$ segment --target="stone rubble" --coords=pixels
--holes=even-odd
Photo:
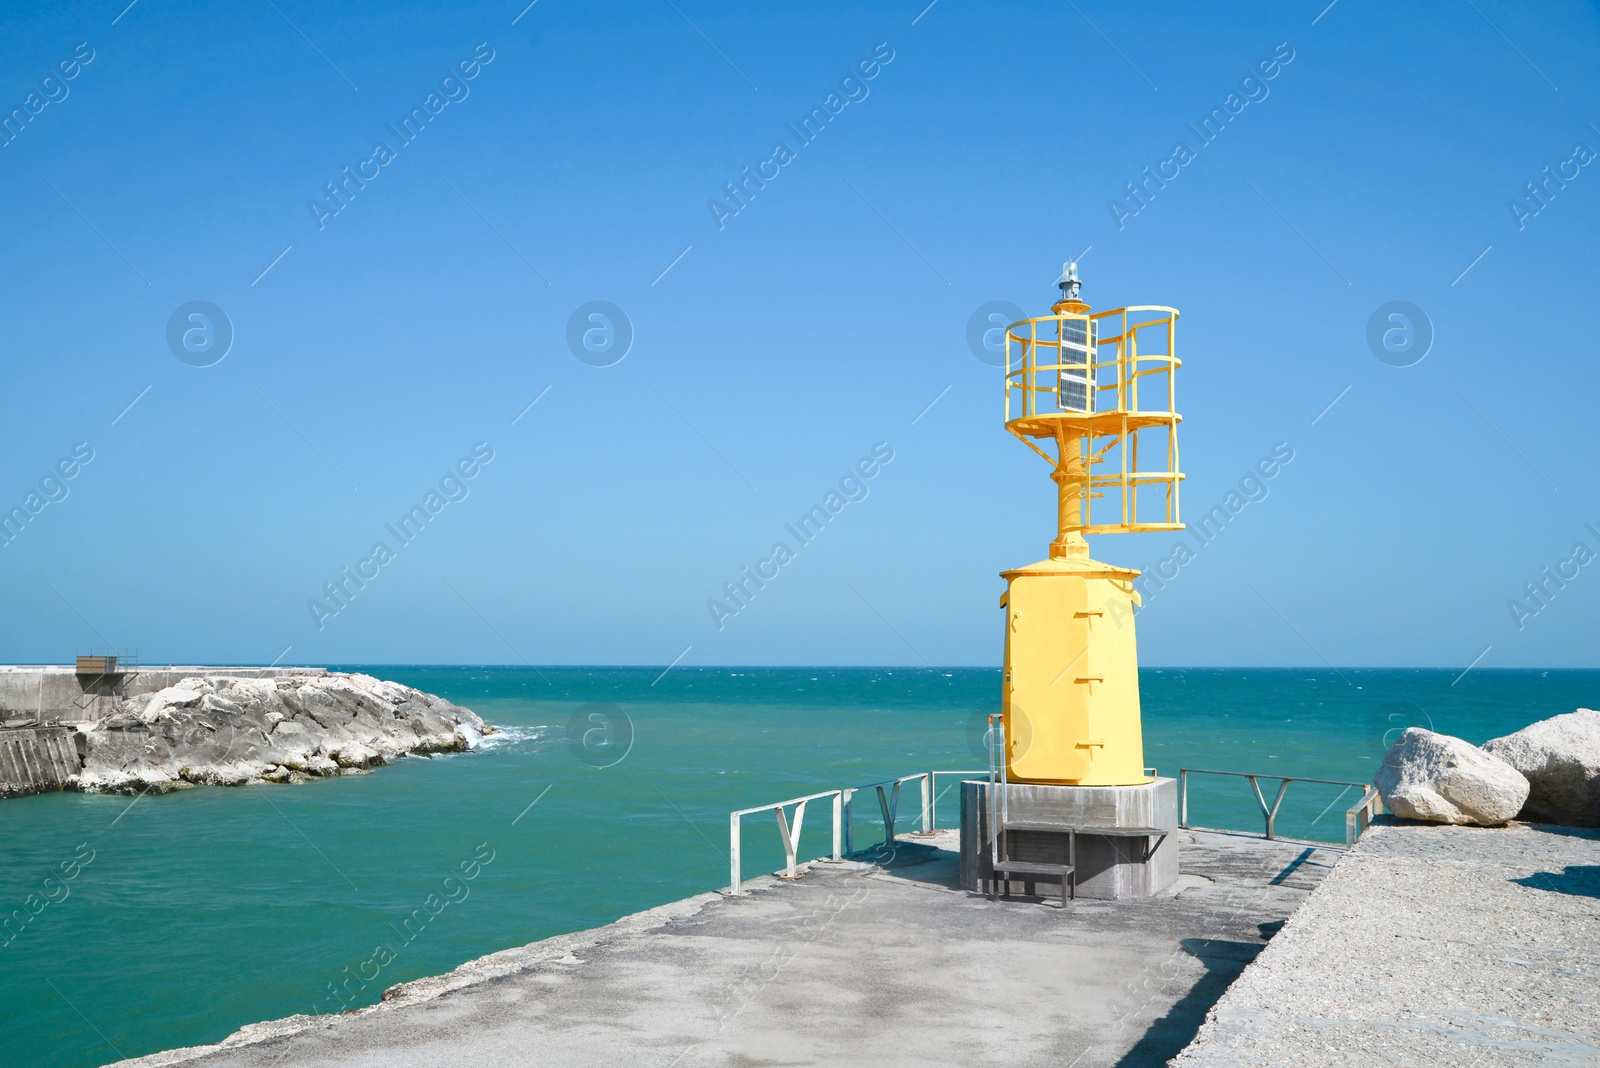
[[[66,787],[91,792],[160,792],[197,785],[239,785],[258,782],[302,782],[311,777],[357,773],[405,755],[467,749],[494,730],[472,712],[434,695],[362,674],[330,673],[272,678],[191,677],[156,693],[120,701],[109,716],[81,730],[77,739],[83,767]]]

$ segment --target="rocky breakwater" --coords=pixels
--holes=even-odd
[[[469,749],[493,729],[472,712],[437,696],[362,674],[331,673],[270,678],[192,677],[156,693],[121,701],[108,717],[80,729],[78,743],[82,766],[64,788],[95,792],[166,791],[196,785],[239,785],[261,782],[301,782],[313,777],[357,773],[402,756]]]

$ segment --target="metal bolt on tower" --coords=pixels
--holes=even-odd
[[[1076,264],[1067,262],[1057,283],[1063,295],[1048,315],[1013,322],[1006,331],[1006,428],[1050,464],[1057,489],[1057,533],[1046,560],[1002,573],[1009,586],[1000,603],[1007,613],[1003,695],[1007,772],[1009,781],[1087,786],[1136,785],[1152,781],[1144,774],[1134,617],[1140,598],[1132,583],[1140,572],[1090,559],[1085,535],[1180,530],[1176,395],[1175,308],[1136,305],[1095,313],[1081,299]]]

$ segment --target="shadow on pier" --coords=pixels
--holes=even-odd
[[[1600,865],[1568,865],[1560,872],[1536,872],[1524,877],[1511,880],[1517,884],[1555,893],[1600,898]]]

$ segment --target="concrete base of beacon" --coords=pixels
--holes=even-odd
[[[1065,863],[1070,832],[1076,831],[1076,897],[1115,900],[1150,897],[1170,887],[1179,875],[1176,780],[1158,777],[1144,785],[1088,787],[1018,783],[1006,784],[1008,827],[1027,823],[1028,829],[1007,829],[1007,852],[1010,860]],[[999,828],[992,810],[998,788],[985,781],[963,781],[961,787],[960,882],[964,889],[981,892],[992,877],[993,840]],[[1010,893],[1053,897],[1059,885],[1051,877],[1027,878],[1014,874],[1009,883]],[[1141,829],[1164,831],[1164,835],[1139,835]]]

